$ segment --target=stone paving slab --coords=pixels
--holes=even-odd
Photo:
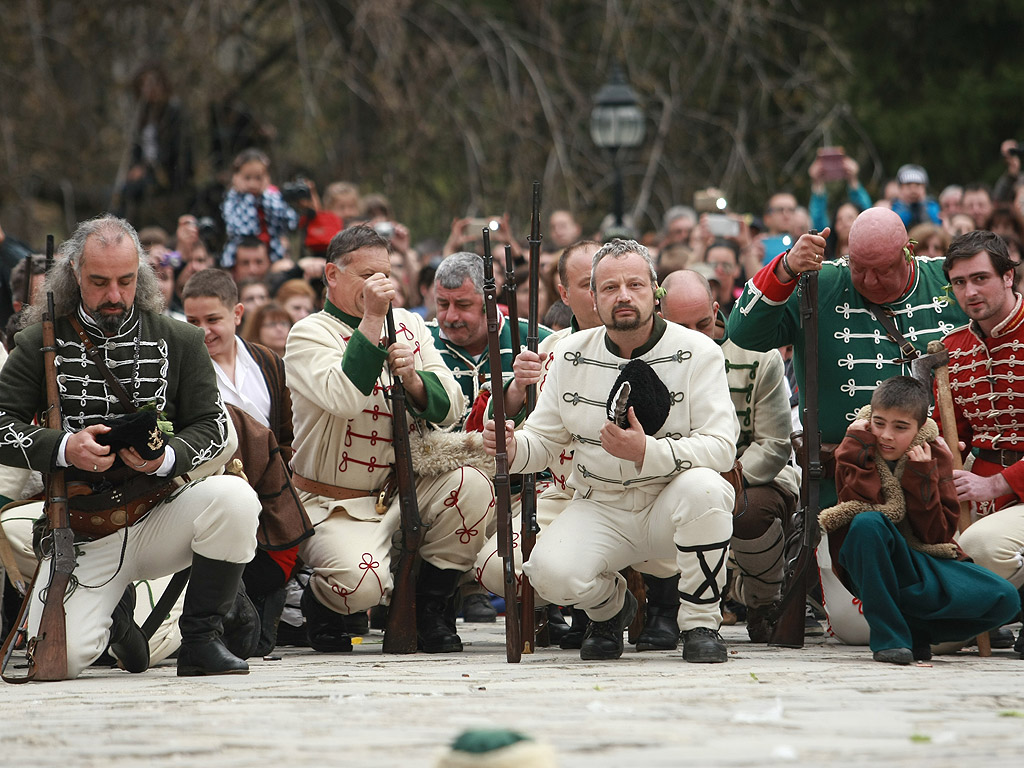
[[[141,675],[94,667],[75,681],[0,687],[0,766],[113,766],[251,768],[255,766],[431,766],[439,752],[467,727],[512,727],[555,745],[562,768],[605,766],[923,766],[969,768],[1019,762],[1024,746],[1024,663],[1007,649],[984,659],[969,651],[935,658],[931,664],[900,667],[872,662],[868,648],[844,646],[831,639],[811,638],[801,651],[747,643],[744,626],[722,628],[731,650],[727,664],[689,665],[673,652],[636,653],[629,645],[623,658],[614,662],[582,662],[575,651],[542,649],[513,666],[504,661],[503,624],[459,626],[467,649],[461,654],[381,657],[379,633],[370,633],[351,655],[325,655],[298,648],[279,648],[279,661],[251,660],[251,675],[179,680],[172,660]]]

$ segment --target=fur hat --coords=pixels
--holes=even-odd
[[[111,427],[109,432],[96,435],[96,442],[102,445],[108,445],[114,452],[126,448],[134,448],[143,459],[152,460],[160,456],[163,452],[166,441],[157,424],[158,416],[156,411],[148,409],[110,419],[106,425]]]
[[[667,419],[671,405],[671,395],[669,391],[650,365],[641,359],[633,359],[625,365],[612,388],[607,401],[608,414],[612,414],[615,399],[623,382],[629,382],[630,388],[626,407],[633,407],[635,415],[647,435],[652,436],[660,429]]]

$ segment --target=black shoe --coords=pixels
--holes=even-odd
[[[1022,627],[1015,642],[1013,646],[1013,650],[1020,655],[1021,658],[1024,659],[1024,627]]]
[[[560,648],[568,650],[577,650],[581,648],[585,632],[590,623],[590,620],[585,611],[575,608],[571,609],[572,622],[571,627],[559,643]]]
[[[662,608],[648,604],[643,629],[637,638],[636,651],[667,650],[676,650],[678,646],[679,634],[677,619],[677,609],[673,608],[667,612]]]
[[[624,650],[623,633],[635,617],[638,607],[637,599],[627,589],[623,605],[611,619],[603,621],[592,621],[585,632],[580,651],[580,659],[585,660],[610,660],[620,658]]]
[[[817,611],[814,606],[808,603],[805,607],[805,627],[804,632],[805,636],[823,636],[825,632],[817,616]]]
[[[718,631],[704,627],[697,627],[682,633],[683,645],[682,657],[686,661],[692,663],[722,663],[727,661],[728,655],[727,649]]]
[[[360,611],[347,615],[343,616],[345,625],[350,633],[355,636],[366,635],[369,631],[369,615],[367,611]]]
[[[637,638],[636,645],[637,651],[661,650],[675,650],[678,646],[679,632],[677,618],[679,606],[678,577],[659,578],[643,573],[647,603],[643,628]]]
[[[427,653],[439,653],[462,652],[463,646],[455,626],[455,596],[457,585],[463,573],[453,570],[441,569],[423,560],[416,582],[417,649]]]
[[[746,623],[748,636],[751,642],[758,643],[767,643],[770,639],[775,623],[778,603],[772,603],[768,605],[749,607],[747,611],[747,619]]]
[[[150,652],[148,640],[134,619],[134,611],[136,603],[136,589],[134,584],[129,584],[111,615],[112,621],[109,644],[110,650],[127,672],[140,673],[148,669],[150,661]]]
[[[914,661],[930,661],[932,658],[932,652],[930,644],[916,645],[912,649],[912,656]]]
[[[382,630],[386,629],[388,620],[389,608],[387,605],[379,605],[369,609],[369,628],[376,630]]]
[[[914,656],[912,650],[908,648],[891,648],[873,652],[873,658],[875,661],[900,665],[910,665],[914,660]]]
[[[559,645],[571,630],[563,615],[559,606],[553,605],[549,605],[547,608],[548,636],[551,644]]]
[[[464,596],[462,603],[462,613],[464,620],[468,623],[492,623],[496,622],[497,612],[487,595],[482,593],[477,592]]]
[[[300,605],[306,621],[306,634],[309,646],[320,653],[346,653],[352,651],[352,634],[349,632],[345,617],[323,605],[315,598],[311,587],[308,583],[303,590]]]
[[[182,641],[177,660],[177,676],[197,676],[231,674],[248,674],[248,663],[228,651],[222,640],[224,617],[235,603],[245,564],[215,561],[194,553],[188,586],[186,590],[182,614],[179,620]]]

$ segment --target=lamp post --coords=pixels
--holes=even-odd
[[[644,116],[638,105],[638,95],[629,85],[618,63],[614,63],[607,81],[594,97],[594,107],[591,114],[590,131],[592,139],[596,146],[610,151],[614,177],[614,207],[615,227],[623,227],[623,181],[618,159],[618,150],[638,147],[643,142],[645,131]]]

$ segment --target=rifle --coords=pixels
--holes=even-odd
[[[521,660],[522,646],[520,619],[517,606],[517,585],[514,566],[514,549],[511,519],[511,492],[507,448],[505,438],[505,419],[496,286],[488,228],[483,228],[484,256],[484,300],[487,320],[488,350],[491,384],[491,397],[495,426],[496,442],[494,486],[498,533],[498,553],[502,560],[506,623],[506,655],[508,663],[517,663]]]
[[[29,641],[28,660],[30,671],[27,679],[42,681],[60,681],[68,678],[66,620],[64,601],[76,563],[73,532],[69,523],[65,474],[63,469],[55,468],[47,475],[45,510],[52,541],[51,575],[49,585],[44,588],[44,605],[37,636]],[[47,294],[47,311],[42,320],[44,370],[46,381],[47,408],[45,416],[45,425],[48,429],[61,430],[60,396],[57,379],[54,296],[51,289]],[[47,237],[47,272],[53,263],[53,238]]]
[[[423,528],[418,509],[410,448],[404,385],[399,377],[392,376],[391,397],[393,421],[394,470],[396,475],[401,516],[402,543],[395,575],[382,649],[383,653],[406,654],[416,653],[417,647],[416,606],[416,580],[414,568],[423,537]],[[393,309],[389,307],[386,319],[389,348],[397,340]]]
[[[526,345],[529,352],[537,353],[539,341],[539,286],[540,252],[542,237],[540,233],[540,182],[535,180],[533,184],[531,230],[529,238],[529,295],[527,341]],[[531,555],[540,529],[537,518],[536,474],[524,475],[521,494],[521,532],[520,536],[522,560],[525,564]],[[528,628],[528,634],[524,646],[524,653],[532,653],[538,642],[536,627],[534,622],[535,592],[524,571],[521,586],[521,605],[522,626]],[[536,406],[538,385],[532,383],[527,389],[525,416],[529,416]],[[549,645],[548,625],[546,620],[542,626],[540,641]]]
[[[768,646],[802,648],[804,644],[806,598],[811,574],[817,572],[815,549],[820,539],[818,520],[822,471],[820,452],[821,438],[818,423],[818,325],[817,321],[818,271],[808,271],[800,276],[800,311],[805,340],[804,353],[805,368],[802,417],[804,444],[807,460],[802,473],[800,507],[793,515],[792,528],[786,540],[786,566],[783,581],[782,597]]]

